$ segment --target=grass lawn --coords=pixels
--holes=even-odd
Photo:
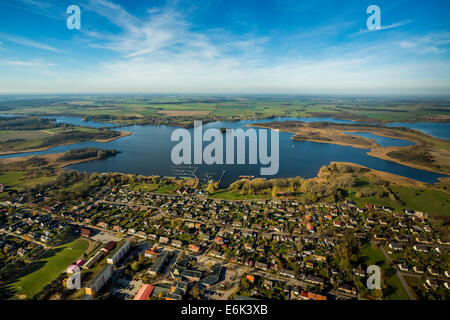
[[[232,200],[239,200],[258,199],[271,199],[272,197],[271,193],[252,195],[241,195],[240,192],[231,191],[224,189],[226,190],[219,190],[213,194],[208,197],[219,199]]]
[[[88,241],[82,239],[78,239],[71,242],[54,248],[47,251],[39,261],[35,262],[25,269],[22,276],[14,281],[9,287],[16,295],[13,299],[30,299],[46,285],[50,283],[72,263],[83,254],[89,245]]]
[[[383,274],[382,279],[382,283],[389,286],[393,288],[393,292],[389,294],[389,299],[394,300],[410,300],[400,281],[395,272],[391,270],[391,266],[387,265],[386,260],[382,252],[377,248],[372,247],[369,243],[361,247],[364,254],[367,258],[366,264],[369,265],[375,264],[379,266],[382,270]],[[393,274],[386,278],[386,273]]]
[[[133,187],[135,191],[146,192],[156,192],[154,191],[158,188],[158,184],[154,183],[141,183],[143,184],[139,184]]]
[[[136,191],[145,192],[149,192],[165,194],[172,194],[176,192],[176,190],[180,187],[177,185],[168,185],[152,183],[143,183],[137,185],[132,188]]]
[[[25,181],[18,185],[21,187],[25,187],[34,186],[38,184],[43,185],[52,182],[56,179],[56,177],[52,177],[42,176],[44,177],[40,177],[28,180]]]
[[[161,185],[153,192],[157,193],[168,194],[172,194],[176,192],[176,190],[180,187],[176,185]]]

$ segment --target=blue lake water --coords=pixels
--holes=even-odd
[[[412,129],[418,130],[423,132],[434,137],[442,139],[450,140],[450,123],[423,122],[418,122],[414,123],[394,123],[386,124],[386,126],[397,127],[406,127]]]
[[[98,122],[89,120],[85,121],[78,117],[45,117],[48,118],[52,118],[56,119],[55,123],[65,123],[74,125],[79,126],[92,127],[96,128],[117,126],[117,124]]]
[[[70,124],[78,126],[92,127],[96,128],[117,126],[117,124],[106,123],[93,121],[90,120],[84,121],[79,117],[57,116],[42,116],[41,118],[51,119],[55,119],[55,123],[63,123]],[[15,117],[20,116],[22,115],[6,114],[0,114],[0,117]]]
[[[4,158],[64,152],[71,149],[89,147],[112,149],[122,152],[117,155],[108,159],[77,164],[69,167],[71,169],[88,172],[116,172],[148,175],[185,176],[192,172],[192,168],[197,167],[196,175],[201,178],[209,177],[218,180],[224,170],[225,172],[222,181],[223,186],[231,183],[241,175],[249,175],[260,176],[260,165],[238,165],[207,165],[173,166],[171,159],[171,150],[177,143],[170,140],[171,134],[176,128],[165,126],[147,126],[129,126],[117,129],[131,132],[131,135],[107,143],[91,142],[83,142],[65,146],[56,147],[43,151],[2,156],[0,158]],[[437,182],[439,177],[443,177],[444,175],[412,168],[366,155],[369,150],[330,144],[291,140],[292,134],[280,132],[279,171],[276,176],[263,176],[267,178],[301,176],[305,178],[315,177],[321,166],[326,165],[333,161],[357,163],[378,170],[388,172],[430,183]],[[274,118],[261,120],[250,120],[235,122],[217,122],[205,124],[202,129],[215,128],[228,128],[232,129],[241,128],[247,124],[277,121],[295,120],[312,122],[317,121],[324,121],[340,123],[352,123],[352,121],[340,120],[325,118]],[[381,137],[374,135],[374,139],[381,139],[383,143],[411,143],[404,140]],[[61,122],[74,121],[63,117],[54,117]],[[209,144],[204,141],[203,146]],[[84,126],[89,122],[83,122]],[[192,133],[194,129],[188,129]]]
[[[376,143],[383,147],[388,147],[393,146],[404,147],[416,144],[414,142],[402,139],[399,139],[381,136],[372,133],[366,132],[345,132],[346,134],[360,136],[366,138],[375,140]]]

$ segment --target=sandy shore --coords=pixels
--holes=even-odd
[[[60,171],[62,169],[71,165],[97,160],[100,160],[96,157],[87,158],[60,162],[56,160],[64,154],[65,153],[51,153],[53,154],[48,154],[40,156],[38,157],[46,159],[50,165],[57,165],[57,170]],[[5,164],[3,165],[11,164],[16,162],[20,162],[25,161],[36,156],[23,156],[21,157],[20,157],[0,159],[0,164]]]
[[[389,161],[394,162],[417,169],[436,173],[445,175],[449,175],[449,173],[448,173],[424,166],[399,160],[388,156],[387,153],[394,151],[398,151],[400,148],[400,151],[402,147],[384,147],[380,148],[375,148],[368,152],[366,153],[370,156]]]
[[[331,163],[348,165],[361,168],[365,168],[369,169],[371,173],[387,181],[402,185],[424,186],[426,185],[426,183],[410,178],[387,172],[373,169],[357,164],[349,162],[331,162]]]

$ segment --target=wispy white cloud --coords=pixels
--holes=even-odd
[[[22,45],[34,48],[39,49],[55,52],[61,52],[60,50],[46,44],[42,43],[23,37],[4,33],[0,33],[0,38],[12,42]]]
[[[92,56],[92,61],[82,68],[58,67],[58,74],[47,73],[54,81],[42,83],[32,79],[23,82],[31,88],[45,92],[73,92],[200,93],[255,93],[259,92],[278,93],[324,93],[329,92],[354,93],[395,90],[404,92],[437,89],[450,91],[450,68],[445,59],[423,60],[399,59],[399,46],[405,50],[410,50],[427,47],[443,50],[448,39],[444,37],[406,37],[401,40],[388,34],[376,43],[355,38],[343,43],[324,41],[353,30],[355,22],[338,22],[302,31],[302,35],[284,38],[282,40],[300,44],[294,55],[272,47],[276,35],[269,32],[262,36],[250,33],[238,35],[224,29],[200,30],[191,24],[189,16],[178,10],[174,4],[170,3],[164,7],[145,11],[143,16],[133,15],[122,6],[107,0],[87,0],[81,7],[106,19],[118,32],[104,32],[105,28],[97,29],[88,24],[83,25],[82,33],[78,40],[92,47],[108,51],[111,55]],[[39,61],[13,61],[3,61],[3,66],[16,66],[26,70],[39,67]],[[14,83],[0,82],[0,90],[13,89]],[[382,30],[397,28],[409,22],[405,21],[383,27]],[[302,49],[309,46],[314,49],[308,51]],[[45,50],[55,51],[52,46]]]
[[[35,6],[41,8],[47,8],[51,6],[48,2],[44,1],[32,0],[19,0],[19,1],[29,5]]]
[[[358,35],[370,32],[374,32],[392,29],[406,25],[412,22],[411,20],[405,20],[407,21],[403,21],[395,23],[388,25],[380,26],[380,28],[376,29],[368,30],[370,29],[361,29],[357,32],[351,35],[352,36]]]
[[[173,54],[198,50],[210,56],[217,54],[216,50],[205,35],[189,31],[190,24],[186,22],[185,17],[180,13],[176,11],[172,7],[168,6],[160,10],[151,10],[147,12],[148,16],[144,19],[139,19],[129,13],[121,6],[106,0],[91,0],[86,7],[109,20],[109,21],[122,29],[122,32],[117,34],[103,33],[104,32],[86,33],[89,35],[94,36],[92,46],[110,49],[120,53],[129,58],[151,54],[165,51],[165,53]]]
[[[413,51],[419,53],[427,53],[442,54],[447,52],[447,48],[450,44],[450,32],[442,32],[438,33],[430,33],[425,35],[419,36],[413,36],[399,42],[397,43],[401,48]]]
[[[17,9],[39,15],[58,20],[64,20],[64,16],[63,13],[59,13],[54,11],[51,4],[45,1],[29,0],[2,0],[0,3]]]
[[[13,67],[35,68],[47,68],[53,66],[55,65],[39,60],[16,60],[4,59],[0,59],[0,66]]]

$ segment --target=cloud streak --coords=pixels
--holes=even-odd
[[[61,52],[60,50],[46,44],[42,43],[23,37],[4,33],[0,33],[0,38],[4,39],[4,40],[25,46],[38,49],[54,52]]]
[[[420,53],[427,53],[442,54],[447,52],[447,48],[450,44],[450,32],[442,32],[440,33],[431,33],[421,36],[416,36],[403,40],[398,43],[401,48],[415,52]]]
[[[14,0],[13,2],[9,1],[0,1],[0,4],[4,4],[11,7],[38,15],[57,20],[64,20],[64,16],[61,14],[55,14],[52,9],[52,5],[47,2],[32,0]]]
[[[368,30],[370,29],[361,29],[357,32],[351,35],[352,36],[368,33],[372,32],[376,32],[386,30],[397,28],[408,24],[412,22],[409,20],[405,21],[403,21],[395,23],[389,25],[381,26],[380,28],[376,29]]]
[[[42,69],[54,66],[54,64],[51,64],[37,60],[31,60],[27,61],[23,60],[16,60],[0,59],[0,65],[2,66],[13,67],[34,68],[42,68]]]

